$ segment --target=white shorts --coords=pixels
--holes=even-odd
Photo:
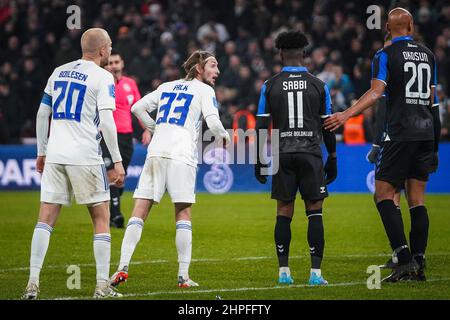
[[[107,179],[106,170],[104,165],[69,165],[50,163],[46,163],[44,169],[41,181],[41,202],[45,202],[49,203],[67,205],[71,204],[72,195],[74,195],[75,199],[78,204],[87,204],[108,201],[110,198],[109,184]]]
[[[149,199],[159,203],[167,189],[173,203],[195,203],[196,168],[177,160],[159,157],[152,157],[146,159],[138,184],[133,196],[134,198]]]

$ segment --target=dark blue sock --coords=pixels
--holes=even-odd
[[[276,246],[276,250],[279,263],[279,267],[288,267],[289,251],[290,244],[291,240],[291,231],[290,226],[292,219],[288,217],[279,215],[277,217],[274,233],[275,242]]]

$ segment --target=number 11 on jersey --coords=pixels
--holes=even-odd
[[[304,123],[303,114],[303,92],[301,91],[297,91],[296,94],[296,103],[295,105],[294,92],[289,92],[287,93],[288,97],[288,108],[289,124],[289,128],[295,128],[295,119],[297,119],[297,124],[297,128],[303,128],[303,121]],[[297,118],[295,116],[295,108],[297,111]]]

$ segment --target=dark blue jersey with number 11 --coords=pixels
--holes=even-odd
[[[281,72],[266,81],[261,90],[257,116],[264,117],[272,117],[273,129],[278,129],[280,134],[279,147],[279,153],[290,153],[303,152],[321,155],[320,143],[321,139],[322,125],[321,118],[325,118],[331,114],[331,98],[326,84],[316,77],[309,73],[305,67],[298,67],[288,66],[282,68]]]
[[[386,118],[385,122],[386,136],[385,140],[400,141],[419,141],[434,140],[433,117],[431,111],[431,87],[436,85],[436,75],[435,58],[432,52],[424,46],[416,42],[408,36],[394,38],[391,45],[377,52],[372,63],[372,78],[380,80],[386,83]]]

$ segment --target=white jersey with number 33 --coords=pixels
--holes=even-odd
[[[188,81],[181,79],[175,81],[164,83],[158,87],[158,89],[144,96],[141,100],[145,105],[148,112],[158,109],[155,131],[148,149],[147,158],[152,157],[160,157],[174,159],[195,167],[197,166],[198,159],[197,150],[197,143],[201,128],[202,122],[202,116],[205,118],[211,115],[218,115],[217,103],[214,91],[212,87],[196,79]]]
[[[112,74],[90,61],[79,59],[56,68],[48,80],[41,103],[48,105],[52,110],[52,118],[50,130],[50,135],[47,148],[46,161],[50,163],[76,165],[92,165],[103,164],[99,143],[101,136],[98,129],[99,121],[99,110],[106,109],[115,110],[114,80]]]

